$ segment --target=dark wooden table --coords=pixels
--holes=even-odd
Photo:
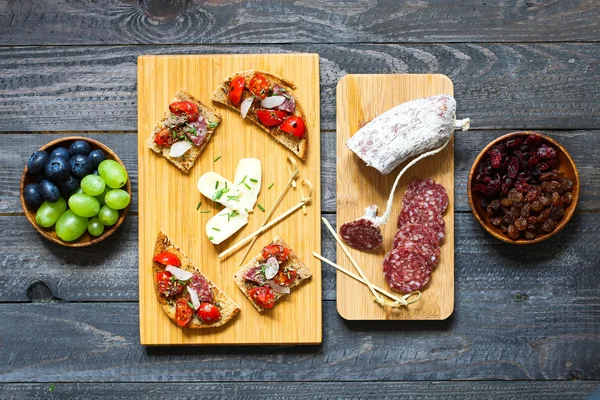
[[[552,399],[583,398],[600,384],[600,199],[600,3],[596,0],[498,0],[358,1],[193,0],[178,18],[158,24],[146,18],[136,1],[0,0],[0,234],[2,241],[0,299],[0,398],[53,397],[106,398],[164,397],[251,398],[489,398]],[[131,213],[117,234],[99,245],[82,249],[67,249],[44,240],[25,220],[19,202],[18,179],[30,154],[49,140],[74,133],[89,135],[113,148],[127,165],[136,191],[137,178],[136,131],[136,58],[143,54],[259,53],[316,52],[321,55],[322,172],[322,210],[330,221],[335,221],[335,86],[345,73],[446,73],[454,82],[460,117],[471,117],[474,130],[456,135],[455,153],[456,169],[456,299],[453,317],[441,322],[345,322],[336,312],[334,271],[324,266],[323,345],[305,347],[231,347],[145,348],[139,345],[137,270],[137,207],[135,194]],[[521,247],[504,244],[485,233],[472,216],[466,198],[466,175],[479,150],[505,131],[539,129],[559,140],[573,155],[580,171],[582,191],[577,213],[564,230],[543,244]],[[325,234],[322,252],[334,260],[335,246]]]

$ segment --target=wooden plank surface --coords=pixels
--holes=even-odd
[[[0,12],[0,38],[3,45],[70,44],[179,44],[284,43],[431,42],[467,42],[598,41],[600,29],[597,23],[600,13],[600,7],[595,0],[559,1],[554,2],[502,0],[448,2],[444,0],[416,1],[403,2],[367,0],[342,2],[332,0],[283,2],[272,0],[191,2],[179,17],[158,24],[146,18],[135,0],[97,2],[93,0],[73,2],[65,0],[31,0],[25,3],[8,1]]]
[[[219,344],[313,344],[321,342],[321,266],[311,255],[311,251],[320,251],[320,200],[319,57],[314,54],[283,55],[148,56],[138,59],[139,128],[138,141],[138,167],[140,327],[140,340],[143,345]],[[281,236],[314,275],[271,309],[259,314],[233,280],[233,276],[240,268],[240,257],[246,246],[228,258],[219,259],[218,255],[260,227],[265,215],[256,206],[246,226],[220,245],[213,245],[206,236],[205,225],[217,212],[213,202],[201,195],[197,189],[197,180],[206,172],[213,171],[233,181],[239,159],[251,157],[258,158],[262,166],[262,187],[257,201],[269,211],[290,177],[287,159],[292,153],[255,125],[241,118],[239,112],[217,106],[223,120],[188,175],[183,174],[163,158],[158,156],[148,148],[147,141],[157,121],[161,119],[175,93],[183,87],[205,104],[213,104],[209,97],[223,79],[237,72],[252,69],[268,71],[296,83],[295,95],[304,111],[309,147],[306,161],[298,160],[299,176],[297,189],[289,190],[271,220],[296,205],[307,192],[303,191],[302,180],[307,179],[313,183],[312,197],[314,201],[307,205],[307,216],[300,210],[261,235],[246,261],[251,259],[276,236]],[[158,231],[163,231],[196,265],[203,273],[240,306],[241,311],[236,318],[219,329],[183,330],[167,317],[157,300],[151,265]],[[212,211],[205,215],[195,208],[200,199],[203,203],[202,210]],[[270,190],[266,190],[272,181],[276,185]]]
[[[400,397],[408,400],[419,399],[455,400],[476,399],[484,392],[487,400],[504,400],[508,398],[518,398],[522,400],[581,400],[600,385],[600,381],[503,382],[490,381],[472,382],[452,382],[436,381],[424,383],[418,382],[395,382],[342,382],[314,383],[310,382],[294,383],[245,382],[235,383],[228,382],[206,383],[81,383],[38,384],[26,383],[7,384],[0,386],[0,397],[6,400],[14,400],[26,398],[84,398],[90,400],[111,398],[134,399],[159,397],[166,400],[188,398],[192,392],[195,399],[230,400],[234,395],[236,399],[250,399],[277,400],[282,398],[291,399],[339,399],[344,392],[343,399],[370,399],[375,392],[379,400],[394,400]]]
[[[3,167],[0,171],[0,214],[13,214],[22,212],[18,195],[20,176],[30,154],[44,144],[61,136],[72,136],[73,132],[39,134],[29,133],[0,133],[0,148],[5,149],[0,154],[0,163]],[[577,165],[582,183],[578,211],[600,210],[600,204],[600,170],[600,131],[586,130],[574,131],[541,131],[556,139],[567,148]],[[461,212],[470,212],[466,194],[466,187],[468,172],[479,151],[495,138],[509,132],[505,130],[499,131],[495,130],[489,131],[471,130],[467,132],[455,132],[455,210]],[[321,132],[321,203],[322,211],[328,213],[335,212],[336,206],[336,137],[335,132]],[[130,212],[137,212],[137,133],[113,132],[109,133],[83,134],[97,140],[116,150],[128,169],[131,178],[133,195]],[[22,143],[26,143],[24,151]]]
[[[92,46],[0,48],[0,68],[3,74],[0,84],[0,131],[78,131],[137,130],[136,99],[136,57],[145,54],[177,54],[318,52],[321,59],[320,73],[322,129],[335,130],[335,87],[339,79],[347,73],[443,73],[454,82],[459,118],[471,117],[473,129],[597,129],[600,125],[600,68],[596,67],[600,54],[600,45],[592,43],[563,44],[419,44],[411,45],[381,44],[357,45],[347,44],[231,46]],[[36,110],[26,114],[26,110]]]
[[[439,94],[453,95],[452,81],[444,75],[426,74],[418,75],[398,74],[394,75],[347,75],[341,79],[337,87],[337,197],[337,226],[362,216],[365,208],[372,204],[378,205],[380,215],[384,213],[391,188],[404,164],[386,176],[369,167],[347,148],[346,143],[362,126],[384,112],[407,101]],[[446,235],[442,246],[439,262],[419,301],[411,306],[398,309],[383,307],[374,302],[371,292],[364,285],[341,272],[337,272],[337,309],[341,316],[348,320],[443,320],[449,317],[454,307],[454,148],[452,142],[442,152],[412,167],[399,182],[389,222],[381,227],[384,240],[381,248],[370,252],[350,250],[353,256],[371,282],[378,287],[390,289],[381,272],[381,264],[386,253],[390,251],[393,238],[397,230],[396,218],[400,211],[402,194],[413,179],[425,179],[432,178],[446,189],[450,202],[444,217],[446,225]],[[337,252],[338,264],[350,271],[355,270],[339,246]]]

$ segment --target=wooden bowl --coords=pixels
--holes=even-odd
[[[54,231],[54,227],[48,228],[43,228],[38,225],[35,220],[36,210],[31,209],[25,202],[23,195],[24,189],[29,183],[36,183],[35,179],[32,175],[28,174],[28,168],[25,166],[20,183],[20,194],[21,204],[24,211],[25,215],[31,224],[42,236],[51,241],[67,247],[82,247],[91,245],[102,241],[114,233],[124,221],[128,211],[129,205],[124,209],[119,211],[119,218],[115,224],[109,227],[105,227],[103,234],[97,237],[90,235],[86,230],[82,236],[76,240],[71,242],[67,242],[60,239]],[[65,137],[49,142],[38,150],[44,150],[49,153],[58,147],[64,147],[68,148],[74,141],[81,140],[87,142],[93,150],[99,149],[103,151],[107,159],[115,160],[125,168],[124,164],[113,151],[103,144],[95,140],[84,137]],[[129,178],[126,184],[122,189],[126,190],[131,199],[131,183]]]
[[[571,218],[574,212],[579,198],[580,186],[580,182],[578,172],[575,163],[565,148],[552,138],[538,132],[521,131],[507,134],[496,139],[487,145],[481,152],[476,159],[471,168],[468,179],[468,197],[470,206],[478,222],[491,234],[495,237],[505,242],[520,245],[538,243],[554,235],[564,227]],[[486,211],[481,206],[481,196],[471,190],[473,179],[479,165],[490,148],[496,144],[512,136],[527,136],[531,134],[539,135],[542,139],[542,143],[546,143],[553,146],[557,150],[559,161],[558,170],[564,173],[565,177],[573,180],[572,197],[572,202],[565,210],[565,214],[561,220],[557,223],[555,228],[552,232],[542,235],[538,235],[534,240],[529,240],[522,238],[515,240],[512,239],[502,232],[500,228],[492,225],[489,221],[489,217]]]

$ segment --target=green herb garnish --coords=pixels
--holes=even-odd
[[[215,188],[215,190],[218,189],[219,183],[219,181],[216,181]]]
[[[209,128],[213,128],[213,129],[217,127],[219,124],[216,122],[209,122],[208,125]]]
[[[221,155],[220,155],[214,159],[213,162],[213,163],[219,161],[217,160],[221,159]]]
[[[213,195],[212,200],[219,200],[222,196],[224,192],[224,189],[216,191]]]
[[[220,229],[213,227],[212,229],[216,231],[220,231]]]
[[[50,386],[48,391],[51,392],[54,390],[55,386],[56,385],[52,385]]]
[[[260,210],[263,212],[265,212],[265,211],[264,207],[260,204],[257,204],[257,206],[259,209]]]
[[[210,211],[208,210],[203,210],[199,212],[203,213],[210,213]]]
[[[244,186],[249,190],[251,190],[251,188],[248,184],[244,183]]]
[[[227,198],[229,200],[239,201],[239,199],[240,195],[228,195]]]
[[[268,186],[268,190],[269,190],[273,187],[275,183],[274,182],[272,183]]]
[[[254,183],[258,182],[258,180],[253,178],[250,178],[250,181]]]
[[[199,209],[202,203],[200,200],[197,204],[196,209],[196,211]]]
[[[211,242],[214,238],[213,236],[208,236],[208,238]]]
[[[193,309],[194,309],[194,305],[190,302],[188,300],[187,304]]]
[[[237,185],[240,186],[242,184],[244,184],[246,179],[247,179],[247,176],[244,176],[244,177],[240,183]]]
[[[227,182],[225,182],[225,189],[227,189]]]

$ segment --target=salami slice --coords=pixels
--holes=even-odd
[[[398,218],[398,226],[401,228],[406,225],[411,224],[422,224],[433,230],[438,236],[440,242],[445,238],[445,221],[438,213],[429,206],[418,203],[416,203],[403,209]]]
[[[449,198],[445,189],[441,184],[437,183],[432,179],[427,179],[425,180],[413,180],[408,186],[402,202],[403,208],[412,205],[416,202],[425,205],[434,207],[442,215],[447,209],[449,202]]]
[[[383,241],[383,237],[380,228],[377,226],[370,220],[366,218],[360,218],[343,224],[340,228],[340,235],[347,244],[352,247],[359,250],[373,250],[379,248]]]
[[[421,254],[426,258],[429,266],[432,271],[437,264],[440,256],[441,252],[440,246],[438,244],[434,245],[423,243],[418,243],[410,241],[402,240],[398,244],[395,248],[404,249],[408,250],[412,252]]]
[[[393,248],[386,256],[383,262],[383,269],[384,277],[392,289],[404,293],[408,293],[422,288],[429,282],[431,275],[431,269],[427,259],[419,253],[405,248]]]
[[[261,286],[267,282],[262,266],[258,265],[258,266],[249,269],[244,273],[243,278],[248,281],[253,282],[260,286]]]
[[[209,302],[209,303],[213,301],[213,295],[211,287],[208,281],[204,277],[197,274],[193,274],[189,286],[197,292],[199,300],[202,302]]]
[[[406,224],[399,229],[394,238],[392,247],[397,247],[400,241],[410,241],[418,243],[423,243],[433,245],[438,245],[439,241],[439,236],[438,238],[437,233],[430,228],[423,224]]]

